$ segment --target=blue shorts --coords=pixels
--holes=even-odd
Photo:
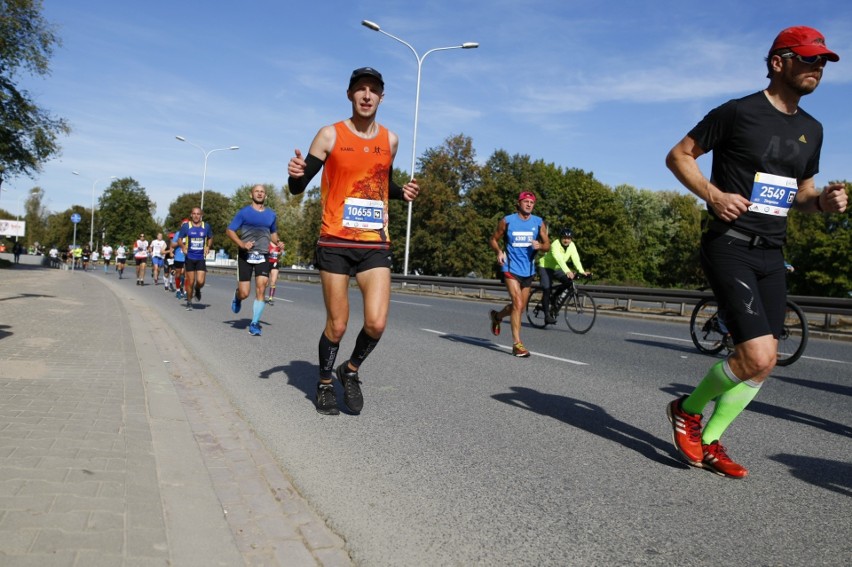
[[[155,266],[162,267],[164,264],[164,260],[162,257],[154,256],[152,258],[152,264]]]

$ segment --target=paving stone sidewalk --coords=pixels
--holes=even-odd
[[[90,274],[25,266],[0,271],[0,565],[7,566],[186,566],[240,565],[351,566],[343,540],[331,531],[294,489],[287,476],[234,409],[216,383],[206,374],[153,310],[134,302],[133,295]]]

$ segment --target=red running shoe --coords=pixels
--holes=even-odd
[[[667,416],[673,428],[672,437],[675,446],[688,463],[693,466],[701,467],[704,460],[704,454],[701,441],[701,414],[693,415],[682,410],[680,405],[687,396],[683,396],[671,402],[667,407]]]
[[[744,467],[736,463],[729,458],[724,447],[718,441],[714,441],[708,445],[702,445],[703,453],[703,457],[702,466],[721,476],[740,479],[745,478],[748,474],[748,470]]]
[[[491,331],[494,336],[499,336],[501,329],[501,322],[497,315],[497,311],[491,309],[490,313]]]
[[[524,347],[523,343],[519,342],[513,345],[513,356],[523,358],[530,357],[530,352]]]

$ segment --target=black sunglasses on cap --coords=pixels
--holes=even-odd
[[[805,56],[799,55],[793,52],[787,52],[779,55],[780,57],[786,59],[795,59],[804,64],[811,65],[817,64],[826,58],[822,55]]]

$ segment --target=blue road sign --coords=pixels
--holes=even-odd
[[[81,221],[81,217],[79,214],[75,213],[71,215],[71,219],[72,223],[76,224],[80,222]]]

